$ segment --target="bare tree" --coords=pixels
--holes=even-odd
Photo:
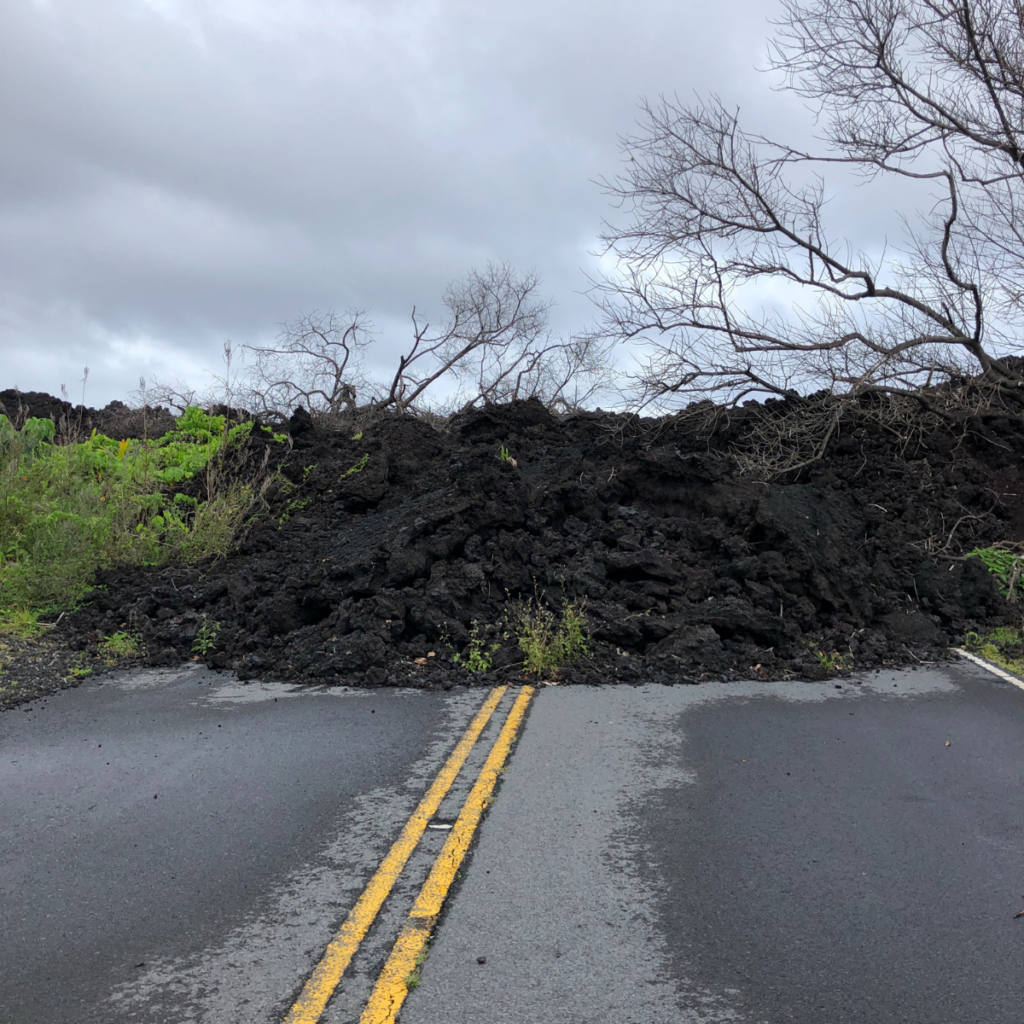
[[[824,128],[817,153],[751,132],[716,97],[688,106],[667,99],[643,108],[642,132],[622,141],[630,162],[608,190],[630,213],[629,222],[606,230],[608,250],[619,257],[621,274],[597,285],[611,336],[645,341],[645,356],[634,380],[642,403],[714,397],[732,400],[826,387],[834,394],[858,395],[868,390],[926,394],[927,385],[965,372],[982,375],[1003,396],[1024,405],[1020,366],[1009,357],[1020,350],[1024,308],[1024,4],[1018,0],[784,0],[770,66],[786,75],[784,87],[810,101]],[[826,172],[839,170],[872,180],[894,178],[914,183],[930,211],[905,220],[907,243],[902,252],[870,257],[831,235],[825,222]],[[765,293],[779,297],[773,308],[763,309]]]
[[[240,376],[232,372],[232,346],[225,344],[225,373],[214,377],[214,386],[201,395],[184,385],[152,385],[138,394],[181,411],[188,405],[243,405],[253,413],[286,414],[299,403],[312,412],[332,416],[421,408],[428,390],[447,378],[451,385],[446,404],[455,410],[481,402],[500,402],[520,398],[539,398],[551,407],[578,408],[609,383],[611,372],[605,357],[608,341],[596,332],[576,334],[564,339],[550,334],[548,320],[549,302],[539,296],[540,279],[533,273],[520,274],[507,264],[490,264],[482,271],[475,270],[448,287],[443,298],[444,314],[435,327],[413,307],[411,347],[399,359],[393,376],[384,382],[372,380],[364,365],[365,353],[374,340],[373,327],[364,310],[304,314],[284,326],[274,345],[244,347],[252,359]]]
[[[452,365],[451,374],[458,383],[458,394],[452,401],[453,406],[464,409],[479,403],[499,403],[535,397],[549,407],[569,410],[581,408],[597,394],[611,386],[614,372],[607,360],[608,341],[597,332],[580,332],[565,337],[549,334],[546,329],[505,340],[499,344],[489,343],[478,346]]]
[[[538,297],[540,278],[534,273],[519,274],[507,264],[488,264],[483,272],[472,270],[466,278],[450,286],[443,297],[446,314],[436,332],[413,311],[414,344],[408,356],[403,356],[384,402],[403,406],[414,402],[432,384],[450,374],[459,386],[455,400],[462,409],[480,402],[501,402],[535,397],[551,407],[578,408],[609,382],[609,371],[605,357],[608,342],[594,331],[561,338],[550,334],[548,314],[551,303]],[[422,360],[423,370],[410,374],[410,366]]]
[[[276,344],[268,346],[245,346],[254,359],[246,371],[243,402],[255,412],[283,412],[301,404],[311,411],[333,414],[356,409],[358,390],[368,382],[362,366],[362,354],[372,340],[373,327],[363,310],[349,310],[343,315],[327,310],[303,315],[283,328]]]
[[[431,385],[450,373],[463,383],[480,366],[490,365],[501,378],[546,335],[550,303],[538,297],[539,279],[534,273],[519,274],[507,264],[488,264],[485,271],[472,270],[465,279],[449,286],[443,298],[445,314],[436,329],[414,309],[412,313],[413,344],[408,353],[400,357],[398,366],[385,394],[376,402],[380,406],[407,407],[415,403]],[[480,390],[485,392],[494,380],[489,376],[480,376]]]
[[[153,379],[147,386],[144,382],[144,378],[140,378],[140,388],[130,393],[131,400],[140,407],[150,407],[154,408],[165,407],[178,415],[182,413],[190,406],[202,406],[208,404],[208,396],[190,385],[180,380],[172,384],[165,384]]]
[[[138,409],[144,413],[147,409],[156,412],[166,411],[180,416],[188,407],[217,408],[233,414],[244,410],[232,410],[241,385],[237,373],[233,372],[234,346],[227,340],[223,345],[224,374],[209,373],[213,382],[202,391],[179,379],[173,384],[152,380],[148,381],[141,375],[138,389],[131,392],[130,396]]]

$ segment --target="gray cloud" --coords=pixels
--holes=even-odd
[[[280,323],[312,308],[368,307],[383,334],[374,361],[387,365],[406,339],[410,307],[436,311],[445,284],[491,258],[538,270],[555,301],[555,326],[567,330],[592,318],[583,271],[592,271],[601,219],[613,212],[593,179],[616,172],[619,135],[633,130],[640,96],[713,91],[744,106],[755,117],[793,122],[800,110],[753,69],[763,59],[773,5],[744,0],[712,5],[655,0],[482,4],[456,0],[296,0],[286,5],[256,0],[48,0],[3,0],[0,46],[0,347],[3,386],[52,390],[91,369],[87,399],[94,404],[126,395],[141,375],[201,380],[204,366],[216,370],[225,338],[239,344],[273,337]]]

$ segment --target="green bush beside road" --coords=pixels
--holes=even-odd
[[[174,430],[157,439],[116,440],[93,431],[89,438],[75,443],[60,444],[50,419],[29,419],[19,430],[4,416],[0,416],[0,625],[27,630],[40,615],[72,607],[90,591],[96,570],[120,564],[151,565],[194,562],[226,551],[259,498],[259,484],[231,478],[223,471],[225,456],[248,443],[253,427],[251,422],[230,426],[224,416],[212,416],[192,406],[179,419]]]

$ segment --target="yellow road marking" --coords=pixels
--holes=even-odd
[[[316,1024],[356,951],[420,839],[429,821],[433,817],[507,688],[503,685],[492,690],[410,818],[323,955],[285,1019],[284,1024]]]
[[[393,1024],[408,992],[407,980],[416,970],[420,956],[429,940],[431,931],[493,790],[534,690],[532,686],[525,686],[516,700],[440,854],[436,860],[382,971],[360,1019],[360,1024]]]

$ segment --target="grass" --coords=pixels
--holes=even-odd
[[[80,655],[76,661],[67,671],[68,678],[77,679],[86,678],[92,674],[92,670],[87,664],[84,655]]]
[[[967,650],[1015,674],[1024,676],[1024,623],[1021,627],[999,627],[983,634],[972,632],[966,634],[964,645]]]
[[[834,650],[830,652],[820,647],[815,642],[810,642],[809,645],[813,654],[823,669],[830,674],[853,667],[854,661],[852,654],[841,654]]]
[[[421,983],[421,978],[420,969],[426,961],[429,955],[429,947],[426,946],[418,952],[415,958],[415,968],[404,980],[405,987],[410,991],[418,987]]]
[[[43,627],[38,622],[40,612],[29,609],[9,608],[0,610],[0,635],[9,634],[23,638],[31,637],[42,631]]]
[[[1024,619],[1019,626],[1003,626],[984,633],[970,632],[965,635],[964,648],[1017,675],[1024,675]],[[978,558],[997,580],[1001,592],[1010,604],[1018,603],[1017,589],[1024,574],[1024,557],[1011,549],[1019,546],[1006,542],[1002,542],[986,548],[975,548],[965,556]]]
[[[195,562],[228,551],[262,494],[259,484],[229,478],[224,466],[226,455],[248,443],[252,424],[231,425],[193,406],[180,417],[174,431],[156,440],[112,439],[96,432],[80,443],[58,444],[53,422],[45,419],[29,419],[20,430],[0,415],[0,630],[32,631],[40,615],[74,607],[92,588],[96,570],[117,565],[154,565]]]
[[[107,665],[114,666],[124,659],[135,657],[141,654],[143,649],[141,640],[137,633],[133,632],[120,631],[99,642],[98,649],[101,656]]]

